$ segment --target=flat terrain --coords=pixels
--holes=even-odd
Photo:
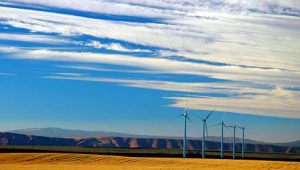
[[[12,146],[0,145],[0,153],[65,153],[88,154],[107,155],[111,155],[141,157],[159,157],[164,158],[169,157],[173,157],[182,158],[182,149],[160,149],[138,148],[103,148],[99,147],[93,148],[84,147],[54,146]],[[287,161],[291,162],[292,161],[300,162],[300,154],[275,153],[247,152],[245,154],[245,159],[250,160],[258,160]],[[188,158],[201,158],[201,150],[188,150]],[[209,150],[211,151],[206,151],[206,158],[220,158],[220,151],[213,151]],[[225,151],[224,154],[225,158],[232,159],[232,151]],[[236,151],[236,157],[241,159],[241,153]]]
[[[257,160],[231,160],[209,159],[190,158],[186,159],[180,158],[158,158],[114,156],[103,155],[85,154],[59,153],[0,153],[0,169],[3,170],[101,170],[105,169],[110,170],[115,170],[119,169],[126,170],[138,170],[136,169],[155,170],[164,169],[171,170],[184,169],[188,170],[201,169],[235,169],[239,170],[244,169],[267,169],[300,170],[300,162],[263,161]]]

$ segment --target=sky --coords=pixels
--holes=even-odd
[[[187,106],[191,122],[188,122],[188,137],[201,137],[202,123],[200,117],[205,117],[211,110],[215,110],[208,122],[209,136],[220,136],[220,126],[215,125],[223,120],[228,125],[246,126],[246,138],[270,142],[284,142],[300,140],[300,0],[294,0],[130,0],[0,0],[0,131],[24,128],[56,127],[72,129],[112,131],[148,135],[181,136],[183,128],[183,118],[179,117]],[[225,136],[232,136],[232,129],[226,129]],[[242,136],[239,130],[237,136]]]

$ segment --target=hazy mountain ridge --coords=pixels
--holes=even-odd
[[[94,147],[99,147],[122,148],[137,148],[170,149],[175,149],[182,148],[182,139],[170,139],[148,138],[137,138],[115,137],[108,137],[86,138],[55,138],[36,136],[11,133],[5,132],[0,134],[0,145],[29,145],[52,146],[71,146]],[[250,152],[283,153],[300,153],[300,147],[282,146],[278,146],[267,144],[250,144],[246,143],[245,146],[245,150]],[[201,140],[188,140],[187,145],[189,149],[201,149]],[[206,144],[207,149],[212,150],[219,150],[220,146],[219,142],[208,141]],[[230,143],[224,143],[224,150],[232,150],[232,144]],[[237,151],[241,150],[241,145],[239,142],[236,146]]]
[[[53,127],[50,127],[46,128],[36,128],[24,129],[8,131],[8,132],[13,133],[40,136],[59,138],[76,138],[81,137],[79,138],[100,137],[116,137],[135,138],[153,138],[174,139],[182,139],[182,137],[170,136],[162,136],[140,135],[124,133],[123,133],[104,131],[95,131],[79,130],[75,130],[65,129]],[[296,146],[300,147],[300,142],[296,142],[282,143],[278,143],[279,146]],[[250,139],[245,139],[245,143],[254,144],[267,144],[266,142],[252,140]],[[220,142],[220,136],[208,136],[210,137],[206,137],[207,141]],[[232,143],[232,137],[224,137],[224,142],[227,143]],[[194,140],[202,140],[201,136],[200,138],[191,137],[187,139]],[[243,139],[236,137],[236,139],[237,143],[241,143]],[[272,145],[273,143],[267,143]],[[274,145],[278,145],[275,142]]]
[[[300,140],[295,141],[286,143],[272,143],[272,144],[280,146],[287,146],[300,147]]]
[[[76,130],[64,129],[60,128],[51,127],[47,128],[34,128],[26,129],[12,130],[7,132],[13,133],[30,135],[41,136],[49,137],[62,138],[66,138],[85,137],[106,137],[110,136],[127,137],[137,137],[137,135],[132,134],[120,133],[116,132],[100,131],[94,131]]]

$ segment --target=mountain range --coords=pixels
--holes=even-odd
[[[4,132],[0,134],[0,145],[25,146],[70,146],[91,147],[114,148],[139,148],[162,149],[177,149],[182,148],[182,139],[155,138],[149,138],[115,137],[92,137],[86,138],[82,137],[78,138],[59,138],[28,135]],[[253,144],[245,143],[245,151],[250,152],[277,153],[300,153],[300,147],[286,146],[279,146],[268,144]],[[188,149],[193,150],[200,150],[202,141],[198,140],[189,139],[187,142]],[[220,146],[220,142],[208,141],[206,143],[206,149],[211,150],[219,150]],[[224,143],[224,150],[232,150],[232,143]],[[236,146],[236,150],[240,152],[242,144],[237,142]]]
[[[95,131],[73,130],[58,128],[32,128],[30,129],[23,129],[0,133],[0,145],[32,145],[51,146],[49,145],[58,146],[71,146],[94,147],[129,148],[135,148],[174,149],[182,148],[182,137],[151,136],[130,134],[104,131]],[[264,152],[271,153],[275,152],[282,153],[300,153],[300,142],[298,141],[287,143],[268,143],[245,139],[245,150],[253,152]],[[220,137],[211,136],[207,138],[207,149],[216,150],[220,149]],[[188,138],[188,145],[189,149],[200,149],[202,144],[201,138]],[[232,137],[224,137],[224,150],[232,150]],[[240,150],[242,141],[240,138],[236,138],[237,146],[236,144],[237,150]]]
[[[30,135],[41,136],[49,137],[62,138],[66,138],[85,137],[138,137],[138,135],[123,133],[114,132],[102,131],[95,131],[77,130],[65,129],[53,127],[49,127],[47,128],[35,128],[21,129],[8,131],[8,132],[13,133]]]
[[[10,133],[23,134],[27,135],[40,136],[48,137],[61,138],[81,138],[102,137],[114,137],[135,138],[148,138],[173,139],[180,139],[183,137],[167,136],[156,136],[144,135],[140,135],[125,133],[114,132],[104,131],[95,131],[79,130],[75,130],[65,129],[53,127],[50,127],[46,128],[35,128],[23,129],[7,131]],[[300,141],[297,141],[285,143],[268,143],[260,141],[257,141],[249,139],[245,139],[245,143],[252,144],[269,144],[283,146],[289,146],[300,147]],[[218,136],[210,136],[205,138],[207,141],[218,142],[220,141],[220,137]],[[227,143],[232,143],[232,137],[224,137],[224,142]],[[194,140],[202,140],[202,137],[196,138],[191,137],[187,139]],[[236,138],[237,143],[241,143],[242,139],[240,138]]]

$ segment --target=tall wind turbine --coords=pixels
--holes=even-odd
[[[228,127],[233,128],[234,132],[233,130],[233,141],[232,152],[232,156],[234,160],[235,158],[235,148],[236,138],[235,140],[236,136],[236,130],[237,126],[236,125],[230,126],[225,125],[225,127]]]
[[[223,151],[224,153],[223,149],[224,137],[224,124],[225,126],[223,119],[221,123],[220,122],[221,128],[221,142],[220,157],[223,158],[224,158],[224,154]]]
[[[234,131],[233,136],[233,159],[235,159],[235,150],[236,136],[236,127],[238,126],[234,125],[233,127]]]
[[[231,127],[229,126],[228,126],[224,123],[223,118],[224,120],[224,115],[223,113],[223,117],[221,121],[222,122],[213,125],[211,126],[220,125],[221,125],[221,130],[220,145],[221,145],[220,148],[220,157],[223,158],[224,158],[224,153],[223,155],[224,149],[223,151],[224,137],[224,127]],[[207,129],[207,126],[206,127]]]
[[[236,128],[240,128],[242,131],[242,158],[244,158],[244,137],[245,127],[236,126],[238,127]]]
[[[211,111],[205,118],[201,118],[203,122],[203,131],[202,136],[203,134],[202,143],[202,158],[205,158],[205,132],[208,137],[207,121],[206,123],[207,120],[211,115],[214,111]]]
[[[220,157],[223,158],[224,158],[224,152],[223,148],[224,140],[224,125],[225,127],[224,119],[225,113],[223,113],[222,119],[220,123],[216,124],[219,125],[221,125],[221,140],[220,144],[221,142],[220,153]]]
[[[184,113],[179,116],[183,116],[184,118],[184,127],[183,142],[183,158],[186,158],[187,147],[186,142],[186,137],[187,123],[187,119],[190,120],[188,116],[187,107],[187,105],[184,110]]]

